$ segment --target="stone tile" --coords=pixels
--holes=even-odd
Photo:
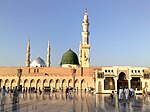
[[[116,94],[113,100],[110,100],[108,94],[98,94],[84,93],[78,92],[78,94],[76,93],[71,93],[73,94],[66,97],[65,93],[58,92],[58,93],[43,94],[41,95],[34,93],[27,94],[23,96],[21,92],[21,94],[19,94],[19,99],[18,103],[12,103],[12,96],[9,94],[7,94],[5,100],[4,104],[0,104],[0,111],[3,112],[28,112],[73,112],[118,112],[130,112],[134,111],[139,112],[150,112],[150,96],[145,96],[147,97],[143,98],[142,95],[138,95],[129,99],[128,101],[122,100],[124,101],[118,101],[118,97]]]

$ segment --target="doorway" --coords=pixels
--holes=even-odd
[[[119,77],[117,81],[117,92],[118,92],[120,87],[124,88],[127,87],[128,87],[128,80],[126,78],[126,74],[123,72],[122,71],[119,75]]]

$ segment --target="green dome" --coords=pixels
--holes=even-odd
[[[67,64],[74,64],[79,65],[78,57],[77,54],[70,49],[68,51],[63,54],[60,65]]]

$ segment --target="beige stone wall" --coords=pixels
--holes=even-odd
[[[96,92],[100,91],[103,93],[108,93],[112,91],[110,90],[104,90],[104,83],[105,77],[113,77],[115,82],[115,91],[117,91],[117,82],[119,75],[119,73],[123,72],[127,75],[127,79],[129,83],[129,87],[131,87],[130,81],[132,78],[133,77],[140,77],[140,79],[142,82],[142,88],[146,87],[145,86],[145,82],[146,84],[147,82],[148,90],[150,90],[150,79],[144,79],[143,77],[144,73],[141,71],[145,70],[145,73],[149,73],[150,69],[146,67],[120,67],[114,66],[116,67],[83,67],[85,68],[80,67],[76,68],[75,81],[75,87],[79,89],[84,89],[89,87],[93,87],[96,88]],[[67,85],[73,87],[73,78],[71,68],[55,67],[22,67],[23,72],[22,73],[20,84],[24,87],[28,87],[42,88],[45,86],[49,86],[54,87],[58,89],[61,88],[65,89]],[[17,69],[20,67],[0,67],[0,88],[4,85],[7,87],[14,88],[12,87],[17,86],[18,82]],[[95,78],[95,83],[94,80],[94,75],[96,70],[102,72],[104,72],[104,78],[96,79]],[[113,70],[113,73],[105,73],[105,70]],[[140,73],[132,73],[131,70],[135,71],[136,70],[140,70]],[[143,92],[141,91],[136,91],[139,92]],[[98,87],[100,84],[100,88]],[[97,78],[96,76],[95,77],[96,78]]]
[[[17,68],[20,68],[18,67],[0,67],[0,76],[4,76],[2,75],[7,76],[17,75]]]
[[[42,88],[45,86],[49,86],[54,87],[58,89],[63,87],[65,90],[66,86],[73,86],[73,78],[71,68],[53,67],[22,67],[22,73],[21,80],[20,84],[24,87],[28,87]],[[75,81],[75,86],[79,88],[77,89],[84,89],[88,87],[92,87],[93,85],[92,79],[93,75],[93,69],[92,67],[88,68],[82,68],[78,67],[80,68],[76,68]],[[16,87],[19,79],[17,75],[17,69],[20,67],[0,67],[0,77],[1,81],[0,86],[1,88],[4,84],[7,87],[13,88],[15,85]]]
[[[114,79],[115,85],[115,89],[114,91],[117,91],[117,80],[119,79],[119,75],[121,72],[125,73],[126,79],[128,82],[128,87],[131,88],[131,79],[134,78],[140,78],[140,80],[142,83],[142,88],[144,88],[146,83],[147,83],[147,89],[150,90],[150,78],[148,79],[144,78],[144,73],[148,74],[150,73],[150,71],[149,73],[150,69],[147,67],[139,67],[123,66],[107,66],[109,67],[105,66],[107,67],[95,67],[94,70],[96,80],[95,84],[96,82],[96,86],[95,86],[97,94],[98,93],[100,92],[105,93],[111,93],[112,91],[113,90],[104,90],[104,81],[106,77],[112,77]],[[97,78],[96,75],[99,72],[104,72],[104,78]],[[136,90],[136,93],[142,93],[142,90]],[[100,89],[98,87],[100,81],[101,83],[101,92]],[[106,73],[105,71],[106,69]],[[109,69],[109,73],[108,71]],[[144,69],[144,72],[143,71]]]

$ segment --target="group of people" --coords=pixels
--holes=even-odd
[[[65,90],[66,95],[70,95],[71,93],[72,91],[73,93],[73,88],[71,87],[66,87],[66,92]]]
[[[6,93],[9,93],[9,89],[8,91],[4,85],[1,91],[1,104],[4,104],[5,102],[5,97]],[[13,96],[12,103],[17,103],[18,97],[18,92],[17,85],[13,90],[13,94],[12,92]]]
[[[125,99],[128,100],[129,96],[134,96],[134,89],[131,88],[129,91],[129,88],[126,86],[123,90],[122,86],[120,86],[119,91],[119,100],[123,100],[124,95],[125,97]]]
[[[123,90],[122,86],[120,86],[119,90],[118,94],[119,92],[118,98],[119,96],[119,100],[123,100],[125,96],[125,100],[127,101],[130,95],[130,97],[131,97],[135,95],[134,90],[133,88],[130,89],[126,86]],[[113,93],[111,93],[109,98],[112,100],[113,100],[114,95],[114,91],[111,92]]]

